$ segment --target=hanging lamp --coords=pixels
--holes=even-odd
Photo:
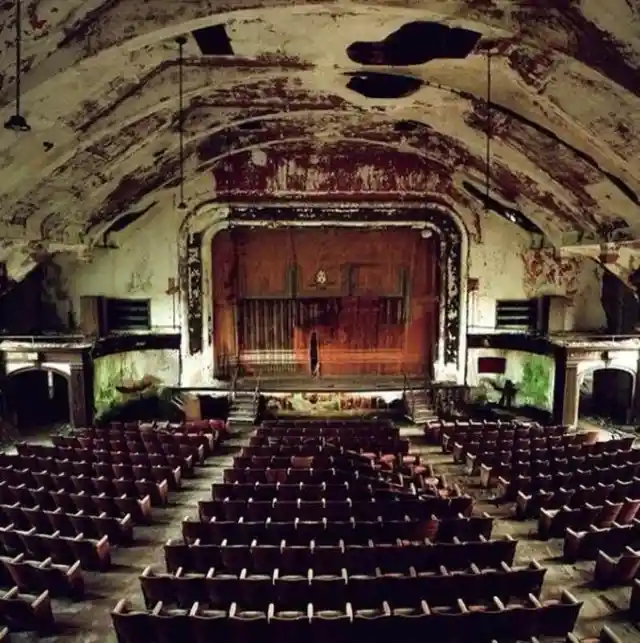
[[[489,209],[491,185],[491,152],[492,130],[492,66],[491,68],[492,56],[491,51],[487,51],[487,81],[486,104],[486,138],[485,161],[485,210]]]
[[[178,209],[183,210],[187,208],[184,196],[184,167],[185,161],[184,138],[184,46],[187,41],[186,36],[180,36],[175,39],[179,47],[178,73],[179,81],[179,174],[179,200]]]
[[[21,4],[22,0],[15,0],[15,64],[16,69],[15,88],[15,112],[4,124],[5,129],[11,130],[17,132],[29,132],[31,128],[24,117],[21,113],[21,96],[22,54],[22,17]]]

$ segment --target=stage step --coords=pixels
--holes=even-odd
[[[413,415],[412,419],[415,424],[424,424],[430,420],[437,417],[436,413],[430,405],[428,393],[423,389],[419,389],[414,392]]]
[[[228,420],[232,431],[235,432],[244,428],[252,427],[255,421],[254,400],[254,391],[236,391],[232,401]]]

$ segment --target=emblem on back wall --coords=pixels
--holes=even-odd
[[[320,269],[316,272],[314,280],[316,285],[319,286],[325,286],[327,283],[327,276],[326,272],[322,269]]]

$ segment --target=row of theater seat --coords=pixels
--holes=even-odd
[[[392,520],[402,520],[406,517],[413,519],[428,519],[432,516],[454,516],[460,513],[469,514],[471,507],[471,498],[463,496],[455,498],[400,496],[395,499],[383,499],[379,501],[374,498],[367,500],[353,500],[349,498],[342,500],[334,500],[323,498],[315,500],[270,500],[238,499],[212,500],[208,502],[208,509],[216,517],[228,520],[237,520],[242,517],[246,520],[263,521],[269,518],[279,521],[289,521],[298,518],[302,520],[316,521],[326,518],[330,520],[341,521],[353,519],[358,520],[376,520],[380,517]]]
[[[616,480],[606,484],[598,483],[589,486],[581,485],[565,487],[561,487],[555,490],[546,490],[542,489],[532,490],[528,493],[520,491],[516,498],[515,517],[519,519],[537,518],[541,508],[555,509],[565,506],[580,507],[588,503],[595,505],[603,504],[607,500],[614,502],[630,499],[640,498],[640,478],[635,477],[630,480]]]
[[[372,521],[331,521],[325,518],[317,521],[303,521],[299,519],[280,522],[270,519],[263,521],[246,521],[242,518],[235,521],[221,520],[210,516],[208,501],[199,501],[199,520],[187,519],[183,520],[182,533],[185,541],[192,542],[198,539],[203,543],[218,543],[225,539],[234,543],[248,543],[254,540],[269,544],[276,544],[284,540],[292,544],[303,544],[312,540],[324,544],[336,543],[341,540],[347,544],[363,544],[369,541],[378,543],[391,542],[397,539],[412,541],[426,537],[435,542],[452,542],[456,537],[462,541],[476,541],[481,536],[490,539],[493,526],[493,518],[486,513],[469,517],[461,515],[442,517],[433,516],[426,520],[389,520],[380,518]]]
[[[0,467],[0,479],[13,486],[23,485],[30,490],[44,489],[65,491],[70,493],[74,492],[85,491],[98,495],[104,493],[113,497],[124,496],[131,498],[142,498],[149,496],[152,506],[166,506],[168,499],[168,485],[166,479],[159,482],[141,479],[94,477],[80,473],[76,475],[50,473],[46,471],[33,471],[26,469],[4,468]]]
[[[51,558],[55,563],[71,565],[79,560],[83,569],[87,570],[106,571],[111,565],[111,551],[108,537],[104,536],[98,540],[85,537],[82,533],[74,537],[68,536],[62,536],[58,531],[51,534],[38,533],[35,528],[27,530],[19,530],[13,524],[0,528],[0,547],[5,555],[13,556],[22,553],[36,560],[44,560]]]
[[[195,602],[217,609],[228,609],[233,602],[251,609],[265,609],[271,602],[287,609],[301,609],[311,602],[319,609],[336,609],[348,602],[361,607],[373,607],[385,601],[394,606],[414,605],[423,600],[434,606],[453,604],[459,597],[466,602],[477,602],[495,596],[506,602],[513,598],[525,598],[532,594],[539,597],[546,570],[534,560],[527,565],[515,569],[504,562],[498,567],[481,569],[475,565],[460,571],[450,571],[442,565],[437,571],[418,572],[412,567],[401,573],[385,573],[378,568],[373,575],[349,574],[345,568],[334,574],[318,574],[310,568],[305,575],[285,575],[277,568],[271,574],[253,575],[244,569],[236,575],[211,569],[204,573],[189,573],[180,568],[174,574],[158,573],[148,566],[140,577],[141,589],[148,609],[160,601],[167,605],[188,607]]]
[[[13,505],[0,505],[0,526],[13,525],[16,529],[27,531],[32,528],[36,529],[38,533],[45,534],[59,533],[60,535],[74,537],[79,534],[98,540],[104,536],[108,537],[111,544],[116,545],[129,545],[133,543],[134,537],[133,521],[129,515],[122,518],[113,518],[104,514],[94,515],[89,515],[80,510],[74,513],[67,513],[58,508],[52,511],[43,510],[39,506],[31,507],[23,507],[18,502]]]
[[[556,457],[539,460],[516,460],[498,463],[494,467],[480,466],[480,481],[482,486],[486,488],[491,487],[495,481],[505,480],[509,481],[515,478],[524,476],[551,475],[555,478],[569,480],[575,476],[600,474],[607,471],[614,472],[621,470],[637,470],[639,463],[638,451],[622,452],[611,457],[611,462],[605,463],[600,455],[586,458],[582,457]]]
[[[589,486],[594,485],[600,482],[606,484],[619,480],[631,480],[640,474],[640,463],[635,464],[618,465],[586,471],[579,470],[573,473],[558,473],[523,476],[519,475],[510,479],[498,478],[496,496],[504,502],[515,501],[519,492],[529,493],[539,490],[555,490],[555,489],[576,487],[580,485]]]
[[[306,573],[307,569],[325,570],[329,573],[342,568],[368,573],[378,567],[386,569],[415,567],[419,569],[437,569],[441,565],[454,569],[464,569],[474,563],[481,567],[495,567],[503,561],[512,564],[517,542],[508,536],[500,540],[488,540],[480,536],[478,541],[464,543],[455,537],[452,543],[432,543],[428,541],[357,545],[338,543],[334,545],[323,545],[312,542],[306,545],[290,545],[285,542],[276,545],[262,544],[255,542],[248,544],[234,544],[224,541],[219,544],[203,544],[196,540],[193,544],[169,540],[165,546],[165,562],[168,570],[173,571],[181,567],[187,571],[197,571],[202,573],[213,567],[237,573],[246,568],[256,573],[265,573],[277,568],[282,569],[289,573]]]
[[[52,598],[69,598],[73,600],[81,600],[85,594],[85,582],[81,567],[80,560],[70,565],[53,563],[51,558],[41,561],[27,559],[23,553],[14,557],[0,556],[0,585],[4,587],[15,585],[22,592],[32,592],[37,591],[39,594],[47,590]]]
[[[425,600],[413,606],[392,607],[386,602],[374,608],[359,608],[348,603],[340,609],[319,610],[313,605],[298,611],[285,610],[273,603],[263,610],[249,610],[238,604],[232,604],[229,610],[205,610],[197,602],[189,609],[168,609],[160,602],[150,611],[132,611],[126,600],[121,600],[111,614],[120,643],[160,642],[187,639],[202,643],[214,640],[255,641],[282,641],[306,639],[324,643],[329,640],[339,643],[351,643],[356,638],[382,640],[391,636],[401,640],[423,639],[427,636],[436,641],[480,643],[518,639],[534,636],[563,636],[573,629],[582,603],[565,590],[559,600],[539,601],[535,596],[507,605],[495,597],[477,605],[468,605],[459,598],[453,605],[432,607]]]
[[[69,460],[45,459],[34,456],[16,456],[11,465],[18,470],[27,469],[35,473],[40,472],[71,475],[83,475],[110,478],[121,478],[135,480],[146,480],[158,482],[166,482],[170,490],[178,490],[181,485],[182,471],[180,466],[141,464],[122,463],[90,462],[82,460],[74,461]]]
[[[615,504],[605,499],[604,505],[594,506],[588,503],[580,507],[575,508],[564,506],[558,509],[540,509],[537,534],[539,539],[559,538],[564,536],[567,527],[577,531],[586,529],[591,525],[601,528],[611,526],[614,522],[622,525],[631,524],[640,508],[640,499],[634,500],[629,499]]]
[[[446,498],[464,496],[457,485],[450,486],[445,476],[431,475],[427,486],[419,490],[413,485],[401,488],[364,480],[358,480],[350,482],[305,484],[301,482],[295,483],[213,483],[211,488],[213,499],[218,500],[230,499],[239,500],[252,498],[256,500],[315,500],[319,498],[330,500],[342,500],[349,498],[360,501],[375,498],[380,500],[409,499],[416,497],[441,496],[440,490],[447,490]]]
[[[125,496],[108,496],[104,493],[96,494],[82,490],[78,492],[69,492],[42,488],[36,489],[30,489],[23,485],[13,486],[0,481],[0,503],[7,505],[18,503],[25,508],[29,508],[38,506],[45,510],[52,511],[59,509],[66,513],[75,513],[79,510],[91,515],[98,515],[103,514],[115,518],[123,518],[129,515],[135,524],[149,524],[151,520],[151,501],[148,495],[141,498],[129,498]],[[92,479],[82,479],[83,482]]]

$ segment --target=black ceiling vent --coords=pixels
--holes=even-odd
[[[405,97],[413,94],[419,90],[423,84],[421,80],[409,76],[371,72],[347,74],[350,78],[347,84],[348,88],[368,98],[381,99],[395,99]]]
[[[230,40],[224,24],[219,24],[192,31],[192,34],[203,55],[208,55],[212,56],[217,55],[234,55]]]
[[[422,64],[439,59],[464,59],[471,53],[481,37],[481,33],[463,28],[452,28],[436,22],[424,21],[414,21],[406,24],[390,34],[384,40],[367,42],[362,41],[352,43],[347,49],[347,55],[354,62],[365,65],[405,66]]]
[[[544,236],[544,232],[534,223],[518,210],[503,204],[485,193],[486,192],[467,181],[463,181],[463,187],[470,195],[480,200],[485,207],[510,222],[518,226],[527,232]]]

